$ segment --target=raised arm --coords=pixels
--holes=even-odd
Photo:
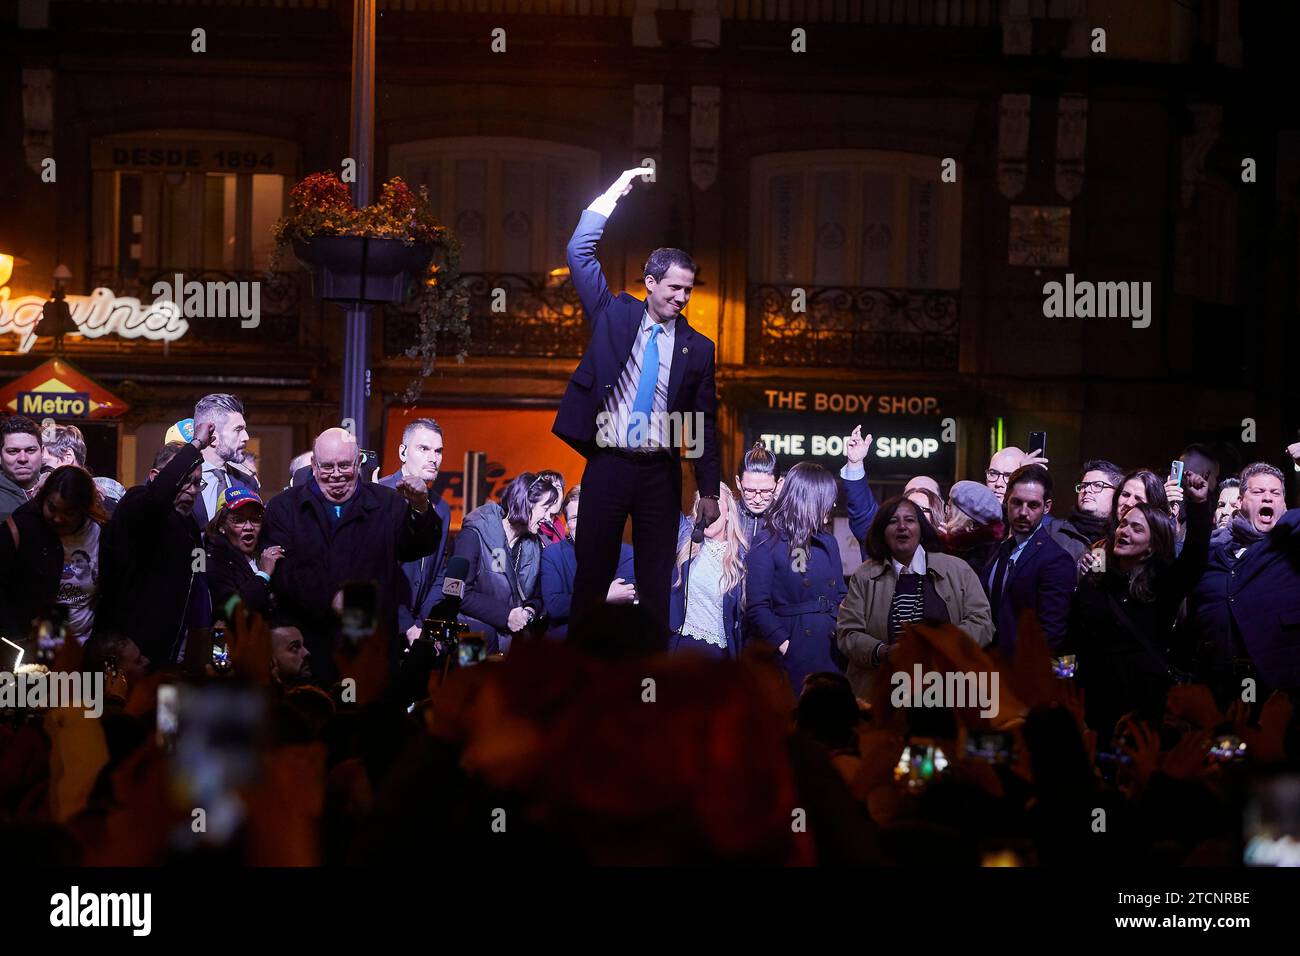
[[[436,552],[442,541],[442,520],[429,498],[426,486],[421,480],[412,476],[403,476],[394,490],[405,500],[406,507],[394,510],[398,517],[396,557],[399,562],[412,562]]]
[[[648,176],[652,172],[645,166],[630,170],[625,170],[613,184],[584,210],[566,249],[566,257],[570,270],[571,279],[582,303],[588,320],[592,321],[607,308],[613,298],[596,255],[596,246],[619,198],[630,191],[634,178]]]
[[[179,450],[148,484],[144,498],[150,511],[166,514],[174,505],[177,493],[188,480],[194,468],[202,463],[202,449],[215,441],[215,428],[212,422],[205,422],[196,427],[194,439]]]
[[[867,559],[865,538],[878,507],[866,479],[864,460],[870,448],[873,436],[869,434],[863,438],[860,425],[855,427],[846,444],[846,463],[839,473],[844,483],[850,531],[859,543],[863,560]]]
[[[1210,539],[1212,531],[1212,508],[1208,500],[1208,481],[1201,475],[1188,471],[1184,475],[1187,524],[1183,548],[1174,563],[1173,573],[1170,577],[1171,585],[1179,599],[1185,596],[1202,574],[1208,561]],[[1159,578],[1156,587],[1160,587]]]

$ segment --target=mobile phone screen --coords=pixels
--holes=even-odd
[[[967,737],[965,750],[968,757],[991,763],[1008,763],[1012,761],[1014,752],[1014,739],[1010,733],[984,733],[982,734],[972,734]]]
[[[160,684],[157,691],[156,726],[157,740],[160,747],[165,750],[172,750],[178,731],[178,687],[174,684]]]
[[[12,673],[19,667],[24,656],[24,647],[6,638],[0,638],[0,671]]]
[[[175,745],[170,765],[173,786],[190,807],[203,808],[206,827],[202,838],[205,843],[223,843],[233,836],[243,819],[243,805],[236,791],[256,782],[260,763],[261,736],[266,699],[258,688],[222,682],[183,686],[179,688]],[[185,825],[181,831],[184,839],[190,841],[191,828]]]
[[[1169,480],[1178,485],[1183,484],[1183,469],[1184,463],[1178,459],[1176,457],[1169,465]]]
[[[1249,794],[1243,810],[1242,823],[1243,861],[1247,866],[1292,867],[1300,866],[1300,775],[1291,773],[1260,777],[1251,782]]]
[[[1047,435],[1046,431],[1035,431],[1030,433],[1028,447],[1024,450],[1028,453],[1033,453],[1036,449],[1039,457],[1046,457],[1047,450],[1046,446],[1047,442]]]
[[[459,641],[457,662],[459,666],[471,666],[481,662],[486,659],[486,642],[481,638],[466,636]]]

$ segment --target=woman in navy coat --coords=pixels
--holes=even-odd
[[[812,673],[844,670],[834,643],[838,608],[846,593],[838,543],[825,528],[838,491],[834,477],[819,465],[803,462],[790,470],[771,510],[770,529],[761,532],[749,551],[747,566],[747,604],[745,622],[747,638],[765,640],[777,648],[797,697],[801,692],[804,678]]]

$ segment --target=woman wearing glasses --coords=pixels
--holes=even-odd
[[[768,527],[761,531],[747,557],[747,605],[744,618],[747,639],[761,638],[777,648],[796,697],[801,693],[804,678],[812,673],[843,670],[833,652],[836,615],[845,592],[839,544],[826,528],[838,491],[835,478],[819,465],[802,461],[791,469],[771,509]]]
[[[1113,500],[1102,538],[1114,531],[1125,513],[1137,504],[1147,503],[1166,513],[1170,513],[1169,485],[1153,472],[1147,469],[1137,469],[1124,476],[1113,495]],[[1083,552],[1079,560],[1079,570],[1082,575],[1104,570],[1103,560],[1096,552],[1103,541],[1099,538],[1091,549]],[[1182,492],[1180,487],[1177,492],[1177,498],[1181,502]]]
[[[543,608],[540,586],[541,543],[538,534],[539,525],[559,508],[561,498],[552,480],[525,471],[507,485],[500,504],[489,501],[466,516],[453,553],[469,560],[460,621],[486,637],[488,653],[508,653],[513,637],[529,629],[541,617]]]
[[[760,442],[756,442],[745,454],[740,475],[736,477],[736,485],[740,495],[736,517],[745,540],[751,542],[755,539],[780,488],[783,480],[778,478],[776,472],[777,458]]]
[[[748,542],[742,529],[738,508],[730,489],[721,483],[719,497],[720,517],[704,530],[704,541],[698,545],[691,540],[693,522],[683,515],[679,528],[679,544],[670,599],[670,624],[673,630],[671,649],[674,653],[689,649],[716,657],[737,658],[743,645],[741,631],[745,592],[745,560]]]
[[[225,619],[227,603],[237,594],[248,609],[266,616],[271,609],[272,601],[270,582],[278,562],[286,553],[278,544],[261,549],[261,531],[264,520],[264,505],[259,495],[247,488],[233,486],[222,490],[217,497],[217,512],[206,528],[207,581],[212,598],[214,619]]]

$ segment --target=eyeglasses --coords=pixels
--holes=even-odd
[[[1000,480],[1007,481],[1015,472],[1003,472],[992,468],[986,469],[986,477],[987,481],[996,483]]]
[[[331,474],[335,473],[345,476],[351,474],[355,469],[355,464],[351,463],[343,463],[329,466],[317,463],[317,467],[322,474]]]
[[[775,489],[750,489],[742,486],[741,490],[743,497],[764,500],[772,498],[775,493]]]
[[[1099,493],[1103,490],[1108,489],[1114,489],[1116,486],[1103,481],[1094,481],[1090,482],[1083,482],[1076,484],[1075,489],[1076,493],[1081,493],[1086,490],[1095,493]]]

